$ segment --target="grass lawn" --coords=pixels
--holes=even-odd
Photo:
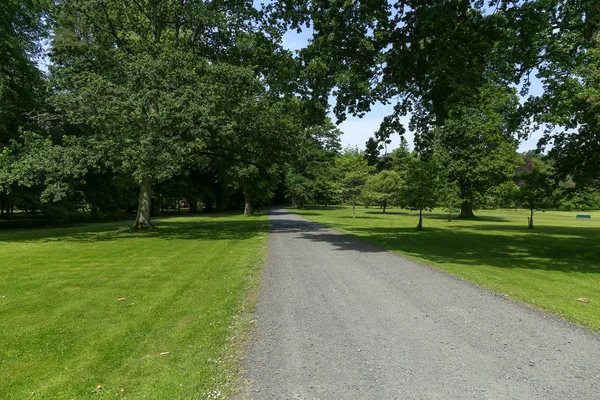
[[[239,375],[238,354],[249,333],[248,309],[253,304],[249,297],[257,288],[258,277],[263,265],[268,224],[266,217],[246,217],[239,215],[215,215],[156,219],[157,231],[141,234],[127,232],[131,222],[89,225],[70,228],[17,230],[0,230],[0,399],[46,398],[50,399],[102,397],[140,399],[212,398],[226,397],[231,389],[230,383]]]
[[[419,216],[405,214],[393,209],[385,215],[377,208],[357,209],[356,218],[352,218],[351,208],[333,208],[311,207],[304,210],[294,210],[307,218],[341,231],[355,235],[380,246],[440,268],[490,289],[542,309],[561,315],[566,319],[586,326],[595,331],[600,331],[600,212],[576,213],[556,212],[536,213],[534,217],[535,229],[527,229],[527,211],[513,210],[475,212],[482,218],[472,221],[447,221],[441,213],[424,213],[424,231],[415,231]],[[575,214],[592,214],[592,220],[575,220]],[[590,303],[580,302],[577,298],[588,298]]]

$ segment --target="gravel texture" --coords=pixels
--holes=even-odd
[[[268,246],[269,252],[257,314],[254,339],[248,351],[245,397],[257,399],[600,399],[600,336],[548,314],[515,302],[426,265],[413,261],[350,236],[323,227],[285,210],[270,210],[271,232]]]

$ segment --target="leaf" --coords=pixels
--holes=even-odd
[[[580,302],[589,303],[590,301],[590,299],[589,298],[581,297],[576,299],[576,300]]]

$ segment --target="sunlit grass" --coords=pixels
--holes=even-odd
[[[24,399],[29,397],[54,399],[63,398],[111,397],[145,399],[205,398],[210,394],[226,393],[237,372],[233,353],[246,328],[240,327],[243,303],[255,282],[264,260],[267,225],[266,218],[221,215],[214,217],[187,217],[156,220],[157,231],[141,234],[127,232],[130,222],[92,225],[70,228],[0,231],[0,397]]]
[[[355,235],[380,246],[428,263],[500,293],[560,315],[569,320],[581,324],[600,332],[600,213],[592,211],[592,220],[575,219],[577,213],[549,212],[536,214],[536,228],[532,230],[527,229],[527,210],[503,210],[481,211],[476,213],[482,219],[471,221],[459,220],[447,221],[440,211],[425,215],[424,230],[420,232],[415,230],[418,220],[417,216],[405,214],[405,210],[390,210],[391,214],[382,214],[378,208],[359,209],[354,219],[349,208],[327,209],[320,207],[296,211],[312,220]],[[588,304],[576,299],[590,299]]]

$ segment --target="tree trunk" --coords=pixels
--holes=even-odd
[[[418,230],[422,230],[422,209],[418,210],[420,211],[419,216],[419,221],[418,225],[416,229]]]
[[[204,207],[203,212],[208,213],[210,213],[214,211],[215,207],[218,211],[222,208],[217,202],[216,206],[213,197],[207,196],[207,198],[203,199],[204,201]]]
[[[1,202],[0,205],[0,220],[4,219],[4,213],[5,209],[4,202]]]
[[[382,206],[382,213],[385,214],[387,205],[387,200],[384,200],[382,204],[383,208]]]
[[[473,212],[472,206],[469,202],[464,202],[461,206],[461,212],[458,218],[463,219],[475,219],[476,217]]]
[[[355,207],[356,203],[354,199],[352,201],[352,213],[354,219],[355,217]]]
[[[198,201],[194,198],[189,198],[191,199],[186,199],[188,200],[189,208],[189,213],[197,213],[198,209]]]
[[[297,205],[297,200],[295,195],[292,195],[292,208],[298,208]]]
[[[304,198],[299,198],[297,201],[297,208],[299,209],[303,209],[304,207]]]
[[[251,196],[246,193],[244,193],[244,198],[245,204],[244,215],[248,215],[248,216],[253,214],[253,202]]]
[[[531,209],[530,218],[528,218],[528,227],[529,229],[533,229],[534,228],[533,221],[533,217],[534,211],[532,210]]]
[[[140,189],[138,209],[136,219],[134,224],[132,228],[133,230],[142,231],[154,229],[151,223],[151,214],[152,202],[151,198],[152,186],[152,178],[148,176],[143,178]]]

